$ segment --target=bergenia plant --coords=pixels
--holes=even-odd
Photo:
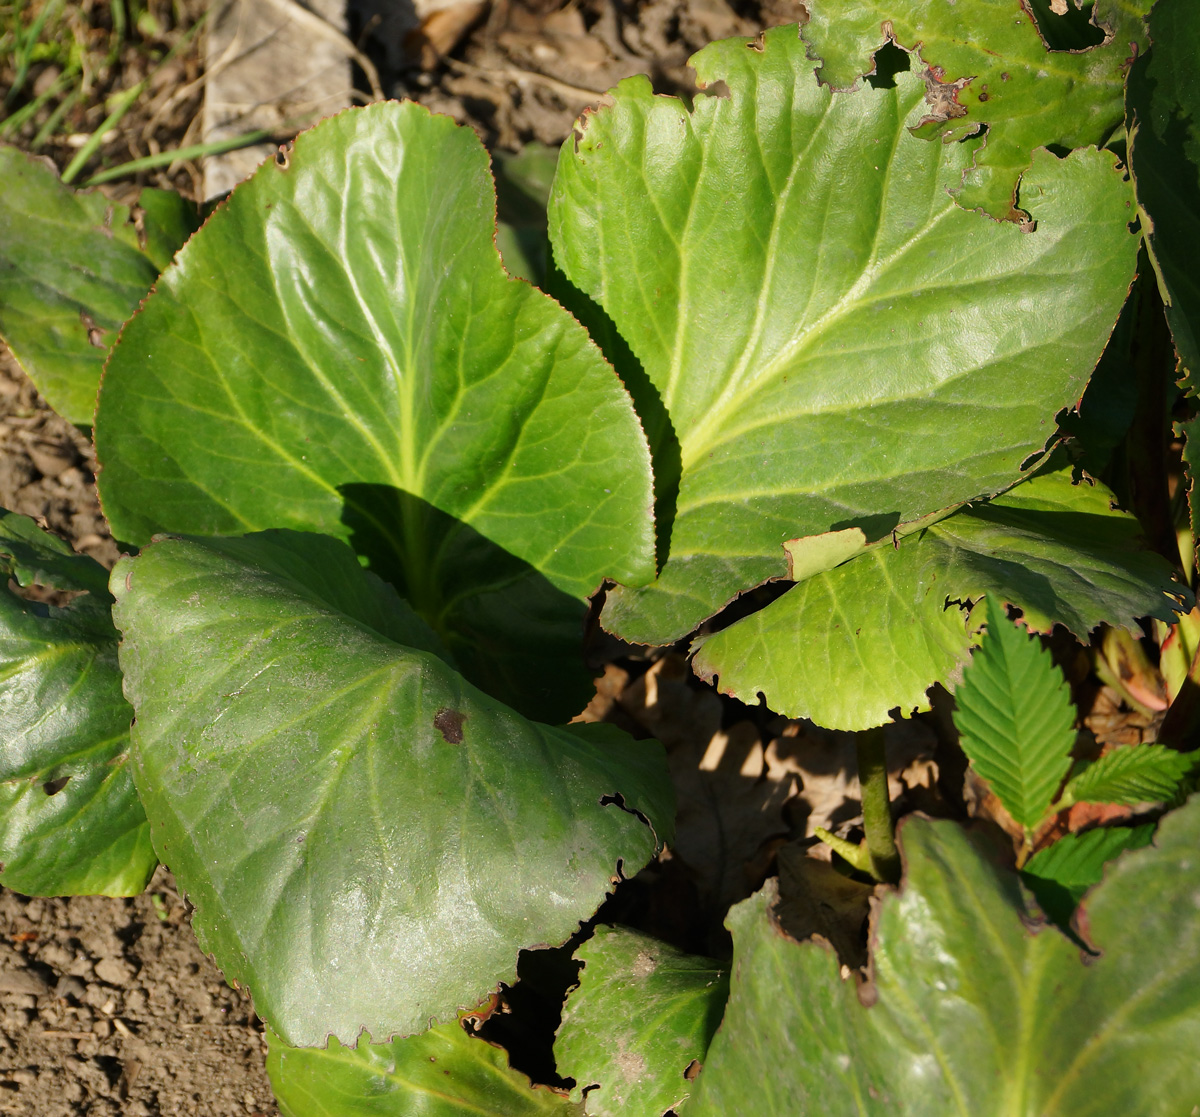
[[[1188,522],[1148,516],[1157,488],[1168,510],[1166,439],[1178,372],[1194,371],[1200,108],[1186,55],[1200,18],[1185,0],[1079,4],[970,0],[932,10],[908,0],[814,0],[807,23],[713,44],[694,57],[695,100],[657,96],[645,76],[624,80],[561,147],[548,205],[545,294],[501,262],[488,154],[473,133],[412,103],[379,103],[322,121],[261,167],[193,233],[131,313],[193,219],[152,194],[131,212],[64,188],[43,165],[6,151],[0,163],[0,331],[56,407],[94,430],[102,507],[125,553],[110,576],[20,516],[2,521],[0,551],[16,587],[0,603],[4,671],[0,882],[29,893],[137,892],[161,859],[193,902],[199,942],[252,997],[271,1037],[270,1073],[284,1114],[733,1114],[862,1113],[1172,1113],[1196,1101],[1198,808],[1191,803],[1194,661],[1181,662],[1162,742],[1077,762],[1076,707],[1035,636],[1175,623],[1193,606]],[[588,616],[629,645],[687,647],[696,675],[748,703],[858,736],[864,843],[828,833],[838,877],[863,900],[879,884],[867,969],[785,933],[788,873],[729,912],[733,961],[695,957],[637,931],[589,924],[606,895],[672,843],[674,797],[663,747],[576,718],[593,692],[583,639]],[[1009,868],[987,839],[948,820],[911,819],[894,839],[883,725],[928,709],[936,687],[956,693],[962,749],[1010,823]],[[534,1084],[458,1020],[480,1020],[522,952],[575,937],[580,978],[562,1007],[556,1088]],[[1055,822],[1086,801],[1140,811],[1128,825],[1059,837]],[[38,198],[73,235],[46,254]],[[101,237],[106,253],[84,283],[75,264]],[[27,600],[29,585],[57,591],[55,607]],[[11,277],[43,267],[36,295]]]

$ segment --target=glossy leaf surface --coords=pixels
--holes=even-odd
[[[654,576],[649,453],[627,393],[580,326],[548,297],[505,274],[495,244],[495,201],[486,152],[472,131],[411,103],[383,103],[335,116],[298,137],[286,168],[272,161],[239,188],[195,236],[128,328],[109,364],[97,420],[101,496],[117,537],[143,544],[157,530],[213,535],[276,527],[318,531],[344,537],[435,626],[467,674],[506,701],[549,720],[566,719],[583,707],[591,690],[579,656],[585,599],[609,576],[638,583]]]
[[[1013,210],[1019,178],[1029,165],[1034,149],[1049,145],[1073,148],[1104,143],[1121,122],[1124,81],[1129,62],[1145,39],[1141,16],[1150,3],[1137,0],[1109,6],[1105,44],[1078,51],[1049,50],[1031,13],[1031,5],[1020,0],[963,0],[934,8],[917,0],[816,0],[802,35],[823,62],[818,77],[838,88],[848,88],[874,67],[870,57],[890,36],[902,49],[918,51],[912,68],[931,71],[926,118],[916,130],[919,136],[946,142],[974,135],[985,125],[988,137],[961,181],[960,201],[967,208],[982,207],[997,218],[1017,218]],[[1039,17],[1052,25],[1058,21],[1043,3]]]
[[[1088,938],[1101,953],[1084,964],[1078,946],[1052,926],[1031,930],[1016,875],[993,864],[955,823],[911,819],[900,829],[907,876],[899,892],[884,896],[873,941],[875,1003],[860,1005],[854,981],[842,981],[833,952],[815,943],[797,944],[780,933],[769,914],[774,889],[765,890],[731,910],[735,954],[730,1001],[698,1084],[693,1114],[721,1116],[742,1111],[743,1098],[752,1097],[761,1117],[792,1117],[800,1113],[969,1114],[975,1117],[1104,1117],[1127,1113],[1158,1117],[1177,1114],[1200,1095],[1200,1066],[1191,1055],[1200,1036],[1200,921],[1193,916],[1200,879],[1200,801],[1163,820],[1153,846],[1120,857],[1085,902]]]
[[[627,929],[602,926],[575,954],[584,963],[578,987],[568,995],[554,1047],[558,1073],[576,1080],[576,1091],[586,1090],[585,1106],[588,1117],[613,1117],[623,1114],[657,1117],[682,1105],[694,1090],[693,1083],[721,1017],[728,991],[728,972],[711,959],[684,954],[649,936]]]
[[[806,579],[762,610],[701,641],[693,665],[703,677],[718,677],[721,690],[753,703],[762,691],[772,709],[835,729],[863,729],[884,723],[896,706],[904,713],[926,707],[926,691],[935,681],[951,686],[972,645],[967,615],[954,603],[976,601],[989,591],[1022,609],[1026,625],[1042,633],[1061,623],[1082,639],[1103,620],[1131,626],[1137,616],[1152,615],[1172,623],[1179,598],[1188,597],[1164,560],[1142,548],[1136,518],[1111,508],[1112,494],[1102,486],[1073,485],[1069,469],[1037,476],[992,501],[966,508],[910,534],[863,551],[864,536],[854,532],[791,544],[793,577]]]
[[[1194,44],[1200,39],[1200,9],[1188,0],[1158,0],[1149,19],[1152,50],[1135,63],[1126,95],[1132,169],[1138,202],[1144,212],[1143,223],[1159,277],[1175,344],[1185,369],[1194,375],[1200,370],[1200,285],[1194,264],[1200,251],[1200,84],[1197,80]]]
[[[479,1002],[501,981],[512,982],[519,949],[563,942],[601,903],[622,865],[632,875],[669,836],[674,808],[661,745],[533,724],[472,686],[436,656],[436,637],[391,588],[360,568],[351,550],[331,537],[279,531],[226,540],[163,540],[117,565],[112,580],[126,691],[138,713],[133,735],[135,774],[159,850],[196,906],[194,929],[228,976],[251,989],[258,1012],[288,1044],[321,1046],[329,1033],[353,1043],[363,1029],[376,1041],[417,1032]]]
[[[1075,712],[1070,689],[1046,647],[1009,621],[999,600],[989,594],[986,606],[987,632],[965,670],[961,684],[955,689],[954,723],[960,734],[960,745],[978,774],[984,778],[1011,816],[1029,833],[1041,822],[1070,766],[1070,754],[1075,742]]]
[[[1033,855],[1022,869],[1021,877],[1033,893],[1043,911],[1058,925],[1066,929],[1080,901],[1089,889],[1102,880],[1106,864],[1125,851],[1147,846],[1154,836],[1155,824],[1149,823],[1134,827],[1109,827],[1068,834]]]
[[[29,895],[134,895],[143,889],[156,865],[146,817],[136,793],[128,766],[129,728],[133,712],[124,699],[103,568],[89,558],[74,554],[65,542],[43,531],[29,518],[7,512],[0,521],[0,571],[24,583],[71,590],[100,586],[99,594],[83,593],[61,609],[26,600],[0,589],[0,884]]]
[[[52,407],[75,424],[91,425],[103,361],[123,322],[132,314],[174,252],[191,231],[184,199],[155,192],[138,233],[130,207],[114,203],[99,192],[76,191],[62,185],[51,163],[12,148],[0,146],[0,334]]]
[[[1160,745],[1139,745],[1117,748],[1102,756],[1071,779],[1064,791],[1064,804],[1079,802],[1113,803],[1130,805],[1173,801],[1180,791],[1188,775],[1196,770],[1198,759],[1195,755]]]
[[[676,99],[654,96],[645,78],[628,79],[563,150],[549,213],[556,262],[567,279],[610,318],[641,368],[626,372],[626,382],[647,381],[641,412],[666,409],[655,447],[659,491],[675,481],[660,463],[678,461],[678,489],[667,560],[656,583],[642,590],[620,588],[609,595],[603,623],[625,639],[655,644],[678,640],[744,589],[786,574],[785,540],[858,526],[875,541],[900,523],[1009,487],[1052,433],[1051,416],[1076,402],[1112,328],[1133,274],[1135,241],[1126,228],[1132,201],[1110,155],[1088,149],[1061,160],[1040,151],[1022,181],[1021,201],[1038,220],[1034,233],[958,208],[945,187],[970,165],[976,145],[925,143],[906,131],[922,115],[924,86],[914,74],[898,74],[896,87],[835,95],[817,82],[793,27],[767,31],[761,50],[736,39],[711,45],[692,60],[701,83],[725,82],[730,96],[699,96],[691,113]]]
[[[289,1047],[268,1030],[267,1071],[283,1117],[535,1117],[582,1117],[582,1108],[545,1087],[533,1088],[526,1077],[510,1068],[504,1051],[469,1034],[455,1021],[389,1044],[371,1045],[364,1039],[352,1048],[331,1040],[327,1050]]]

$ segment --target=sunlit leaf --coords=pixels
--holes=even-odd
[[[1021,181],[1021,203],[1037,219],[1035,232],[964,210],[945,191],[979,152],[978,143],[926,143],[906,131],[924,113],[924,85],[915,74],[898,74],[895,87],[836,94],[818,83],[794,28],[776,28],[758,46],[734,39],[709,46],[692,60],[701,83],[724,82],[729,95],[699,95],[691,112],[677,99],[655,96],[644,77],[621,82],[613,105],[591,114],[563,150],[549,212],[555,259],[566,279],[614,325],[631,354],[610,353],[635,392],[651,433],[667,561],[653,586],[610,592],[602,622],[625,639],[647,643],[674,642],[752,585],[787,576],[785,541],[858,527],[874,542],[905,522],[1008,488],[1053,435],[1053,415],[1077,401],[1124,302],[1135,263],[1131,193],[1110,154],[1086,149],[1061,159],[1039,150]]]
[[[332,1039],[327,1050],[289,1047],[268,1029],[267,1071],[283,1117],[530,1117],[582,1117],[582,1108],[546,1087],[532,1087],[527,1078],[510,1068],[504,1051],[470,1035],[456,1021],[389,1044],[370,1044],[365,1037],[353,1048]]]
[[[187,246],[127,328],[107,367],[97,423],[101,494],[116,537],[141,544],[159,530],[214,536],[275,527],[318,531],[346,538],[437,629],[466,675],[508,703],[549,720],[565,720],[582,708],[591,690],[580,652],[587,598],[609,577],[640,583],[654,576],[649,455],[628,395],[577,322],[541,292],[506,275],[495,247],[495,200],[486,151],[473,132],[408,101],[345,112],[298,136],[285,166],[272,161],[234,191]]]
[[[890,38],[905,49],[917,51],[911,66],[928,74],[926,116],[916,134],[947,143],[986,130],[986,141],[963,177],[960,201],[968,208],[980,207],[998,218],[1012,218],[1018,181],[1036,148],[1051,145],[1072,148],[1104,143],[1121,122],[1125,73],[1145,36],[1141,17],[1151,0],[1126,0],[1109,6],[1101,45],[1072,51],[1050,50],[1039,31],[1040,20],[1052,36],[1060,19],[1042,2],[1037,20],[1031,18],[1031,5],[1021,0],[961,0],[934,8],[919,0],[814,0],[802,36],[823,63],[817,75],[837,88],[849,87],[874,68],[870,56]]]
[[[972,645],[969,616],[958,606],[992,593],[1022,609],[1025,626],[1042,633],[1060,623],[1082,639],[1103,621],[1132,626],[1138,616],[1152,615],[1170,623],[1190,596],[1163,559],[1142,547],[1137,519],[1112,508],[1112,493],[1100,485],[1073,484],[1070,468],[1037,476],[989,502],[977,504],[865,550],[865,536],[855,530],[788,543],[792,576],[803,581],[764,609],[699,642],[693,666],[705,677],[718,677],[720,689],[753,704],[761,691],[773,710],[839,729],[863,729],[884,723],[897,706],[902,714],[927,707],[926,691],[935,681],[952,687]]]
[[[1064,805],[1077,802],[1112,803],[1130,805],[1160,802],[1172,802],[1180,792],[1188,776],[1196,770],[1200,757],[1161,745],[1140,745],[1115,749],[1090,764],[1070,780],[1063,794]]]
[[[473,687],[436,655],[437,638],[391,588],[360,568],[350,548],[330,537],[275,530],[238,539],[162,540],[118,564],[111,579],[126,691],[138,714],[133,733],[135,775],[159,851],[196,907],[194,929],[228,976],[251,989],[258,1013],[291,1045],[322,1045],[330,1034],[349,1044],[365,1029],[374,1041],[415,1033],[478,1003],[502,981],[512,983],[519,949],[565,941],[594,911],[621,873],[634,874],[670,836],[674,807],[661,745],[630,740],[611,727],[558,729],[532,723]]]
[[[1041,642],[1011,624],[998,600],[989,594],[986,610],[987,632],[955,691],[954,723],[959,732],[961,748],[1016,822],[1030,832],[1040,823],[1070,766],[1070,753],[1075,741],[1075,710],[1068,685]]]

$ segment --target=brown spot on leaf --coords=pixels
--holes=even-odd
[[[464,738],[463,727],[466,717],[459,711],[447,708],[440,708],[434,717],[433,722],[434,727],[440,732],[446,742],[453,744],[461,744]]]
[[[96,348],[107,349],[107,345],[102,336],[108,331],[100,327],[86,311],[81,309],[79,314],[80,322],[87,331],[89,344]]]
[[[925,99],[930,112],[920,123],[941,122],[967,115],[967,108],[958,102],[957,95],[972,79],[968,77],[951,82],[944,80],[944,71],[939,67],[929,67],[921,75],[926,87]]]

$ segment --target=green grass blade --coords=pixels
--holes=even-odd
[[[100,171],[85,181],[84,186],[89,187],[180,161],[195,159],[223,153],[270,139],[275,133],[269,130],[255,130],[236,137],[188,146],[133,160]]]
[[[4,99],[5,106],[11,105],[24,86],[32,60],[33,49],[39,40],[43,29],[51,16],[56,14],[63,0],[49,0],[35,18],[28,31],[22,38],[18,30],[16,37],[16,73],[13,82]]]
[[[987,599],[987,634],[964,673],[964,680],[955,693],[958,709],[953,716],[965,753],[1016,821],[1030,833],[1041,820],[1068,769],[1075,736],[1073,727],[1075,715],[1066,683],[1046,651],[1007,620],[1002,604],[990,594]]]
[[[62,183],[70,184],[102,144],[107,133],[116,127],[136,101],[148,84],[147,78],[135,86],[119,95],[116,106],[99,127],[92,133],[67,166],[62,175]]]

